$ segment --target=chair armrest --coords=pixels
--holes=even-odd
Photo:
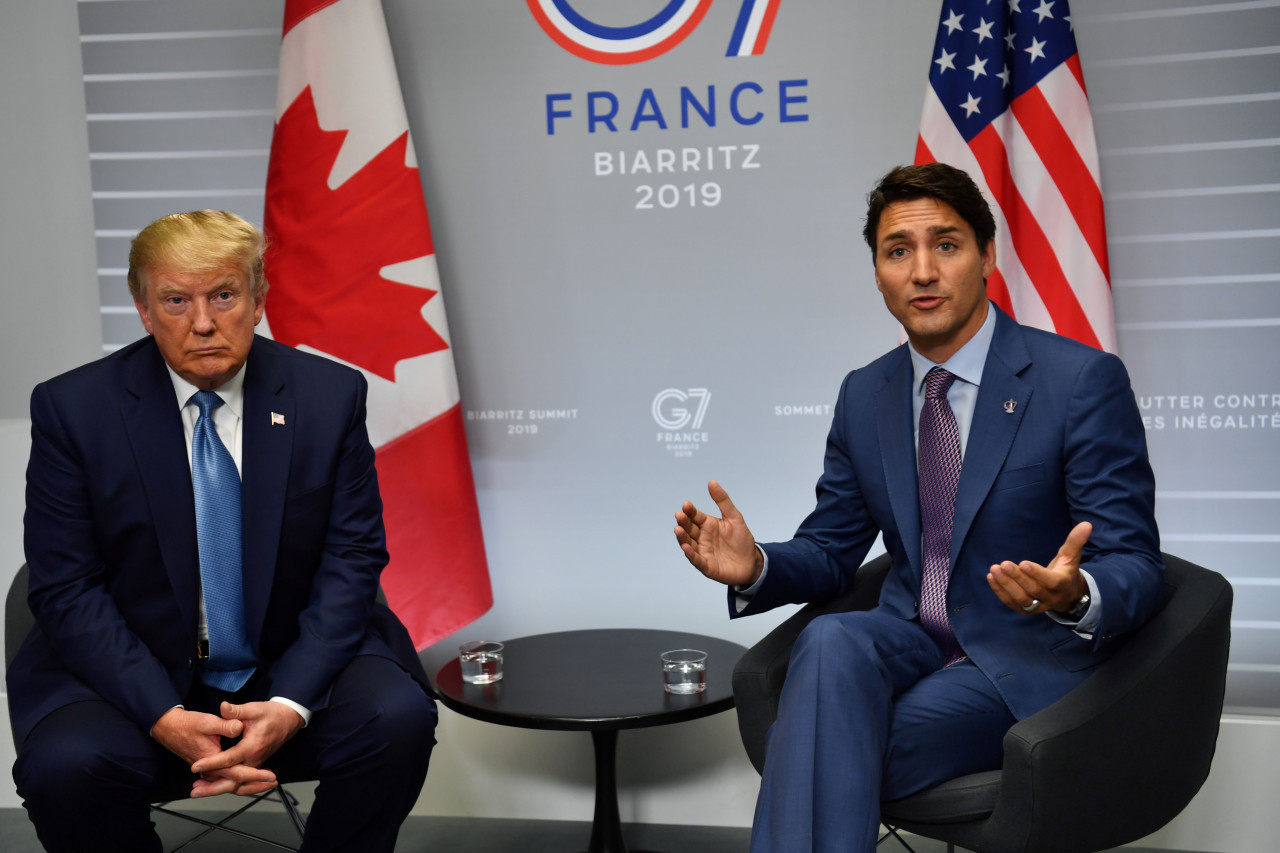
[[[878,603],[880,588],[891,564],[887,553],[859,567],[852,590],[842,596],[825,602],[809,604],[783,622],[748,650],[736,666],[732,678],[740,735],[749,758],[759,773],[763,769],[766,737],[769,728],[776,718],[780,693],[787,673],[792,648],[801,631],[817,616],[829,613],[871,609]]]
[[[1221,575],[1166,554],[1166,606],[1081,685],[1047,709],[1016,724],[1005,736],[1003,779],[991,825],[1017,826],[1031,834],[1018,849],[1053,850],[1092,850],[1118,846],[1160,828],[1184,808],[1206,779],[1214,750],[1223,701],[1230,631],[1231,587]],[[1127,815],[1123,829],[1111,827],[1101,815],[1114,814],[1118,808]],[[1036,837],[1036,832],[1060,833],[1063,826],[1078,828],[1071,839]]]

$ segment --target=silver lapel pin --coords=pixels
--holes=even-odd
[[[1003,405],[1004,411],[1009,414],[1013,414],[1017,406],[1017,401],[1010,399],[1005,401]]]

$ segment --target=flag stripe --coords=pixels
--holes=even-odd
[[[1092,182],[1101,186],[1100,164],[1090,106],[1082,78],[1078,73],[1080,65],[1078,55],[1065,62],[1066,74],[1060,69],[1047,75],[1038,88],[1048,105],[1071,140],[1078,154],[1086,165]]]
[[[978,160],[950,119],[932,87],[926,87],[924,114],[921,124],[922,145],[933,159],[927,160],[916,159],[917,163],[938,161],[948,163],[967,172],[986,195],[996,226],[997,265],[1005,285],[1006,303],[996,300],[998,305],[1020,321],[1039,328],[1054,330],[1052,318],[1021,264],[1010,236],[1011,230],[1000,200],[988,184]]]
[[[915,162],[946,161],[968,172],[988,195],[997,224],[997,273],[987,281],[990,296],[1024,323],[1048,329],[1109,351],[1115,351],[1115,331],[1098,153],[1084,79],[1066,0],[1056,0],[1034,8],[975,0],[944,0],[929,73]]]
[[[1018,166],[1017,189],[1038,226],[1046,235],[1053,234],[1055,238],[1046,244],[1069,285],[1068,290],[1078,302],[1100,344],[1106,349],[1110,324],[1111,294],[1105,270],[1099,264],[1080,225],[1024,130],[1024,125],[1013,115],[1006,115],[1003,120],[991,125],[1004,142],[1010,163]],[[1055,314],[1054,327],[1063,334],[1059,317]]]
[[[1044,96],[1040,87],[1028,91],[1012,103],[1013,113],[1038,156],[1038,161],[1046,167],[1071,214],[1073,222],[1081,231],[1100,268],[1107,274],[1107,254],[1105,230],[1101,221],[1091,214],[1102,208],[1103,202],[1099,187],[1073,141]]]
[[[1017,320],[1018,316],[1012,305],[1008,288],[998,266],[987,279],[987,286],[989,298],[1004,308],[1013,319]]]
[[[993,125],[989,126],[970,141],[970,148],[974,151],[987,182],[1006,213],[1015,250],[1051,317],[1054,331],[1097,347],[1099,342],[1059,263],[1056,255],[1037,218],[1023,196],[1014,178],[1006,147]]]

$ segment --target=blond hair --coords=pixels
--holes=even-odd
[[[261,302],[269,286],[263,270],[264,237],[255,226],[233,213],[214,210],[203,210],[191,212],[171,214],[153,222],[140,231],[131,243],[127,280],[130,294],[137,303],[144,300],[143,274],[152,270],[164,268],[194,272],[209,272],[228,266],[238,267],[246,273],[255,303]]]

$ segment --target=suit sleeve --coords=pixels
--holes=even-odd
[[[106,565],[96,540],[85,459],[62,418],[57,401],[45,384],[34,390],[31,403],[32,447],[28,466],[24,545],[30,571],[29,601],[40,632],[65,667],[86,687],[128,715],[144,731],[181,700],[165,668],[127,624],[109,590]]]
[[[1068,412],[1065,433],[1065,478],[1069,508],[1073,522],[1089,521],[1094,529],[1083,553],[1083,566],[1097,582],[1103,611],[1094,635],[1096,645],[1142,626],[1163,603],[1163,565],[1154,513],[1155,479],[1147,455],[1145,432],[1125,368],[1118,358],[1109,355],[1089,360],[1077,378]]]
[[[313,578],[309,602],[298,617],[299,636],[271,667],[272,692],[314,710],[321,703],[336,675],[360,652],[367,635],[376,600],[380,573],[388,560],[373,450],[365,425],[367,384],[360,376],[350,404],[341,443],[337,449],[333,490],[321,552]]]

